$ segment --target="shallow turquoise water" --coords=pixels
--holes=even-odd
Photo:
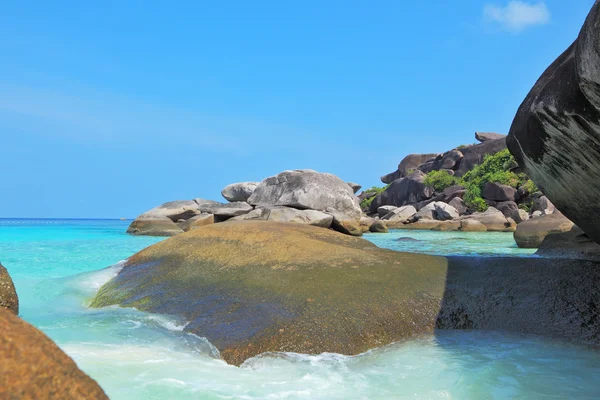
[[[128,221],[0,221],[0,259],[13,276],[20,297],[22,317],[37,326],[52,338],[89,374],[96,379],[113,399],[417,399],[596,398],[599,391],[596,377],[600,375],[600,352],[584,347],[498,332],[444,332],[392,345],[354,357],[331,354],[313,355],[275,354],[252,358],[241,368],[230,366],[217,359],[215,351],[203,338],[182,332],[185,321],[118,308],[92,310],[85,307],[98,287],[117,273],[118,266],[106,268],[161,239],[129,236],[124,233]],[[402,232],[367,237],[375,243],[396,249],[451,254],[473,254],[474,249],[514,254],[510,234],[473,235],[467,240],[454,240],[456,233]],[[423,239],[404,248],[409,241],[396,242],[397,236]]]

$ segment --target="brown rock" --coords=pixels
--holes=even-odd
[[[17,294],[12,280],[8,272],[5,267],[0,264],[0,308],[3,308],[7,309],[16,315],[18,315],[19,311],[19,303]]]
[[[44,334],[3,308],[0,308],[0,325],[2,329],[0,336],[0,399],[33,399],[37,400],[54,399],[68,400],[101,399],[108,399],[104,392],[96,382],[79,369],[74,361],[69,357]]]
[[[472,219],[466,219],[461,221],[461,225],[460,230],[466,232],[486,232],[487,230],[486,226],[480,222],[476,220]]]
[[[451,220],[447,221],[441,221],[440,224],[432,228],[433,231],[458,231],[461,226],[461,225],[460,221],[456,220]]]
[[[213,214],[202,213],[204,214],[197,215],[183,222],[178,224],[181,229],[186,232],[195,229],[208,225],[215,223],[214,216]]]
[[[562,233],[570,231],[573,227],[574,223],[561,214],[557,212],[556,213],[542,216],[522,222],[518,225],[514,235],[515,240],[520,248],[536,248],[540,246],[546,236],[552,233]]]
[[[389,231],[387,226],[385,222],[384,221],[376,220],[378,221],[374,221],[372,225],[370,226],[369,231],[373,233],[388,233]]]

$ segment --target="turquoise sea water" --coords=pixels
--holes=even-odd
[[[182,332],[185,321],[118,308],[95,310],[86,307],[96,289],[118,272],[118,262],[161,239],[125,235],[127,221],[0,220],[0,260],[12,275],[20,298],[21,316],[45,332],[78,363],[81,368],[98,381],[112,399],[432,399],[480,399],[597,398],[600,391],[597,379],[600,374],[600,352],[586,347],[497,332],[445,332],[391,345],[354,357],[331,354],[312,355],[284,354],[265,355],[249,360],[240,368],[230,366],[219,360],[215,351],[205,339]],[[368,239],[381,246],[439,254],[531,254],[515,248],[510,234],[468,234],[396,231],[385,235],[368,235]]]

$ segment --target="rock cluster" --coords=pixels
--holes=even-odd
[[[386,230],[385,223],[379,221],[371,231],[371,227],[376,221],[372,219],[369,226],[361,226],[360,220],[363,216],[356,193],[361,188],[358,184],[343,181],[335,175],[308,170],[289,170],[265,179],[261,183],[247,182],[231,184],[223,189],[222,194],[230,203],[221,203],[209,200],[199,199],[169,202],[145,212],[132,222],[127,232],[136,235],[172,236],[204,226],[229,220],[261,220],[279,222],[292,222],[334,229],[347,234],[359,236],[368,231],[380,232]]]

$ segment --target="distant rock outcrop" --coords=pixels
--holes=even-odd
[[[600,141],[600,23],[600,2],[596,1],[589,14],[575,42],[544,72],[521,105],[512,124],[507,141],[510,150],[518,163],[559,210],[594,240],[600,244]]]
[[[228,185],[221,192],[222,196],[229,202],[245,202],[252,194],[260,182],[241,182]]]

